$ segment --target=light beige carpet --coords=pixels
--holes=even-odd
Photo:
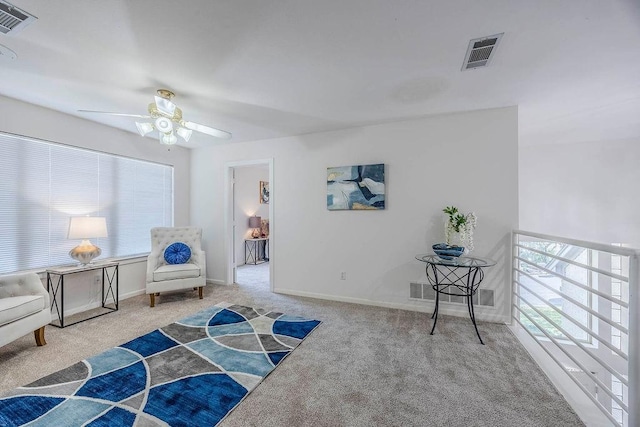
[[[478,323],[486,346],[480,345],[469,319],[441,316],[433,336],[429,335],[431,320],[429,314],[272,294],[268,290],[268,264],[239,268],[238,285],[228,286],[210,285],[206,287],[204,300],[198,300],[195,291],[160,295],[153,309],[149,307],[146,295],[122,301],[120,311],[62,329],[47,327],[47,347],[36,347],[31,334],[0,348],[0,394],[177,320],[189,314],[222,301],[282,311],[288,314],[312,317],[324,322],[222,422],[221,426],[525,426],[535,427],[578,426],[584,425],[503,324]]]

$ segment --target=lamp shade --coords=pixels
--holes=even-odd
[[[144,136],[155,129],[151,123],[140,122],[136,122],[136,126],[141,136]]]
[[[178,127],[176,131],[177,135],[181,137],[187,142],[188,142],[191,136],[193,131],[185,128],[183,127]]]
[[[177,138],[172,132],[168,133],[159,133],[159,139],[162,144],[168,145],[172,145],[177,143]]]
[[[68,237],[70,239],[83,239],[108,237],[105,217],[72,217],[69,224]]]
[[[249,218],[249,227],[252,228],[261,228],[261,217],[257,216],[254,216]]]

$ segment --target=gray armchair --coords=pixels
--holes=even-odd
[[[46,344],[44,334],[45,326],[51,322],[50,298],[39,277],[36,273],[20,273],[0,276],[0,347],[33,331],[38,347]]]
[[[203,299],[203,288],[206,284],[206,265],[205,254],[201,247],[202,229],[197,227],[156,227],[151,229],[151,240],[152,248],[147,261],[146,292],[150,297],[150,306],[155,307],[155,296],[162,292],[197,288],[199,292],[199,298]],[[190,249],[191,256],[186,263],[170,264],[165,260],[165,249],[175,243],[185,243]]]

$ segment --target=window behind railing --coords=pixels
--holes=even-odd
[[[0,159],[0,257],[0,273],[72,263],[68,253],[80,241],[67,239],[69,217],[85,215],[107,217],[108,238],[90,239],[101,248],[103,258],[140,254],[150,250],[149,229],[154,226],[173,226],[173,168],[169,166],[72,147],[31,138],[0,133],[0,145],[2,152]]]
[[[631,359],[638,361],[637,351],[630,352],[630,307],[635,307],[637,300],[630,297],[637,294],[630,292],[630,286],[637,290],[637,252],[619,245],[604,245],[518,231],[513,235],[513,318],[567,374],[585,394],[615,425],[628,426],[637,414],[638,408],[630,406],[629,373]],[[634,384],[633,399],[638,395]]]

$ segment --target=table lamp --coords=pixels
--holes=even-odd
[[[68,253],[72,258],[84,265],[91,263],[93,259],[101,254],[101,249],[91,243],[88,239],[95,238],[108,237],[105,217],[72,217],[69,224],[68,239],[82,239],[82,242]]]
[[[261,235],[261,217],[257,216],[253,215],[255,216],[249,218],[249,227],[254,229],[253,230],[251,236],[254,238],[259,238]]]

